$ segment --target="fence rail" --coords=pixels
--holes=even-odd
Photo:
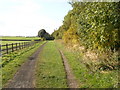
[[[31,41],[33,42],[28,42],[18,43],[14,43],[2,45],[0,43],[0,56],[6,54],[10,54],[8,53],[13,52],[24,48],[27,47],[34,45],[34,44],[40,42],[38,41]]]

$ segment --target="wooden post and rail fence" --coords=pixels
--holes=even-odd
[[[34,45],[34,44],[40,42],[38,41],[33,41],[29,42],[25,42],[19,43],[14,43],[2,45],[0,43],[0,56],[1,56],[5,54],[10,54],[8,53],[13,52],[24,48],[27,47]]]

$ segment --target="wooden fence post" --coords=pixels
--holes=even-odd
[[[1,51],[1,43],[0,45],[0,53]]]
[[[2,45],[0,43],[0,56],[2,56],[2,51],[1,47]]]
[[[27,41],[26,43],[26,48],[27,46]]]
[[[24,47],[25,49],[25,42],[23,42]]]
[[[19,42],[19,49],[21,49],[20,44]]]
[[[28,46],[30,46],[30,42],[28,42]]]
[[[23,42],[21,44],[22,46],[22,50],[23,48]]]
[[[34,45],[34,42],[32,40],[32,45]]]
[[[26,42],[27,46],[28,48],[28,42]]]
[[[28,42],[28,48],[30,46],[30,42]]]
[[[24,47],[26,47],[26,42],[24,42]]]
[[[22,44],[24,49],[24,42]]]
[[[13,42],[12,45],[12,52],[14,52]]]
[[[16,51],[17,49],[17,42],[16,44]]]
[[[8,44],[6,44],[6,52],[8,55]]]
[[[22,49],[26,47],[28,47],[33,45],[37,42],[23,42],[21,43],[15,43],[9,44],[7,43],[6,45],[2,45],[4,46],[7,48],[5,49],[4,49],[6,53],[4,54],[8,54],[10,52],[13,52],[17,50]],[[2,47],[1,43],[0,46],[0,55],[2,55]],[[10,46],[10,47],[9,48],[9,46]],[[9,50],[10,50],[11,51],[9,51]]]
[[[29,42],[29,46],[31,46],[31,42]]]

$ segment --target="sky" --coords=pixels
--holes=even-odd
[[[0,0],[0,36],[37,36],[37,34],[40,29],[44,29],[49,33],[51,34],[54,30],[59,28],[59,26],[61,26],[64,19],[64,17],[68,12],[68,11],[72,9],[71,5],[67,2],[69,2],[69,0]]]

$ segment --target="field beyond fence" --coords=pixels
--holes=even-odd
[[[25,39],[27,40],[19,39],[0,39],[0,41],[32,41],[31,39]],[[40,39],[33,39],[33,41],[41,41],[40,40]]]

